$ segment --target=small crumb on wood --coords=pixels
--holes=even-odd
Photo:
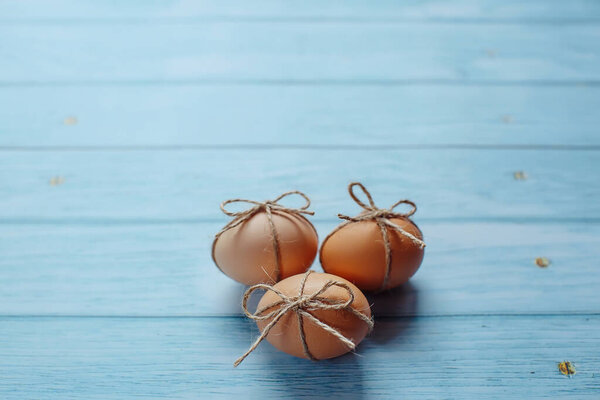
[[[512,115],[504,115],[503,114],[502,119],[503,122],[508,124],[514,122],[514,119]]]
[[[75,125],[78,123],[78,119],[77,118],[73,116],[68,116],[70,117],[66,117],[63,122],[64,124],[70,126]]]
[[[535,264],[539,267],[544,268],[548,267],[551,263],[549,259],[545,257],[537,257],[535,260]]]
[[[560,372],[564,375],[570,376],[576,374],[576,372],[575,368],[571,362],[567,361],[563,361],[558,364],[558,368]]]
[[[528,176],[527,175],[524,171],[515,171],[513,175],[515,180],[526,180]]]
[[[59,176],[55,176],[50,179],[49,184],[52,186],[56,186],[61,185],[63,184],[65,180],[63,177]]]

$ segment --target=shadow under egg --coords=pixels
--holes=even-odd
[[[393,340],[405,330],[418,315],[418,310],[419,290],[412,282],[407,283],[394,289],[375,294],[368,294],[367,297],[371,306],[371,310],[375,320],[375,326],[373,331],[366,339],[380,343],[385,343]],[[384,330],[381,325],[386,325]]]
[[[267,353],[269,360],[265,366],[265,373],[271,377],[270,384],[271,388],[278,391],[278,397],[293,399],[318,398],[328,398],[333,394],[335,398],[350,399],[361,399],[365,398],[364,377],[362,363],[366,361],[360,355],[350,352],[336,358],[314,361],[294,357],[277,351]]]

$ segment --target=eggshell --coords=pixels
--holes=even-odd
[[[213,244],[213,257],[218,267],[228,276],[237,281],[246,285],[253,285],[259,283],[272,283],[277,281],[276,266],[276,258],[273,245],[273,236],[266,212],[259,212],[243,223],[222,233]],[[274,211],[272,215],[273,222],[277,232],[280,252],[280,280],[307,271],[316,257],[318,247],[318,238],[316,230],[310,222],[302,216],[294,214]]]
[[[387,228],[391,251],[391,264],[389,280],[385,288],[381,287],[384,281],[386,261],[384,243],[381,230],[377,223],[371,219],[347,224],[327,238],[322,245],[320,255],[321,264],[326,272],[346,278],[362,290],[372,291],[396,287],[405,283],[416,273],[424,257],[424,250],[408,238],[391,228]],[[389,220],[407,232],[422,240],[423,236],[418,227],[407,218],[393,218]]]
[[[298,317],[294,311],[288,311],[271,330],[267,336],[267,340],[277,349],[297,357],[307,358],[304,352],[299,332]],[[351,350],[336,337],[324,330],[306,317],[302,317],[306,341],[310,353],[317,359],[324,359],[336,357],[346,353]],[[310,310],[309,312],[319,320],[335,329],[356,344],[360,343],[370,330],[366,323],[347,310]],[[325,273],[312,272],[308,277],[302,294],[310,295],[318,291],[330,280],[347,284],[351,289],[354,295],[354,300],[351,307],[370,318],[371,314],[369,303],[364,295],[355,285],[340,277]],[[300,287],[304,274],[300,274],[284,279],[273,287],[289,297],[299,296]],[[346,289],[332,285],[320,297],[325,297],[333,300],[346,301],[350,298]],[[268,290],[261,299],[258,305],[258,309],[266,307],[281,300],[280,296]],[[257,324],[261,332],[271,320],[257,320]],[[271,312],[275,308],[269,308],[265,313]]]

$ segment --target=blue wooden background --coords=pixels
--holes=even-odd
[[[184,1],[0,0],[0,399],[219,398],[292,398],[315,397],[364,398],[600,398],[600,1],[366,1]],[[313,198],[317,231],[322,239],[338,222],[335,214],[358,212],[345,190],[351,179],[364,182],[382,207],[407,196],[420,206],[415,218],[428,242],[424,265],[412,281],[401,289],[370,297],[376,317],[376,330],[351,355],[316,363],[289,357],[265,343],[236,370],[231,365],[258,334],[254,324],[241,317],[239,300],[244,288],[222,275],[209,260],[212,236],[227,220],[217,207],[222,200],[238,196],[261,200],[297,188]],[[556,364],[567,359],[576,366],[576,376],[562,376]],[[535,265],[536,256],[552,261],[546,269]],[[516,171],[524,171],[526,180],[514,179]]]

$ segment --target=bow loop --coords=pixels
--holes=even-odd
[[[361,213],[361,217],[366,216],[373,218],[395,218],[410,217],[416,212],[417,208],[415,203],[406,199],[400,200],[395,203],[388,209],[383,209],[376,206],[372,197],[372,196],[362,183],[356,182],[351,182],[348,187],[348,191],[351,197],[359,206],[363,208],[366,212]],[[367,198],[369,203],[369,206],[360,200],[354,192],[354,187],[359,187]],[[393,210],[401,204],[406,204],[412,207],[408,212],[401,213]],[[341,219],[348,219],[351,217],[343,217],[339,215]]]
[[[263,203],[251,200],[243,199],[230,199],[225,201],[220,204],[220,208],[223,213],[231,217],[238,217],[243,216],[259,208]],[[230,211],[226,209],[226,206],[235,203],[244,203],[253,205],[254,206],[246,210],[238,211]]]
[[[276,305],[286,302],[289,298],[281,292],[272,286],[265,284],[256,284],[248,289],[245,294],[242,300],[242,308],[246,316],[251,319],[256,320],[263,320],[269,318],[273,312],[263,315],[264,311]],[[271,291],[278,295],[282,299],[276,303],[271,305],[267,308],[265,308],[258,310],[254,313],[250,313],[247,306],[247,303],[250,297],[253,292],[260,289],[267,291]]]
[[[301,211],[312,215],[315,213],[310,211],[305,211],[310,207],[311,203],[310,199],[303,193],[299,191],[290,191],[285,193],[284,193],[272,201],[273,204],[277,204],[279,206],[279,201],[282,200],[287,197],[295,194],[301,197],[305,200],[305,204],[299,208],[295,208],[295,210]]]
[[[259,211],[268,209],[273,210],[301,214],[314,215],[314,212],[307,210],[311,203],[309,198],[303,193],[299,191],[290,191],[283,194],[273,200],[268,200],[261,202],[245,199],[239,199],[239,198],[227,200],[221,203],[220,208],[224,214],[232,217],[239,218],[250,216]],[[279,203],[279,201],[294,194],[301,196],[305,200],[305,204],[298,208],[287,207]],[[249,208],[241,211],[230,211],[226,209],[226,206],[234,203],[245,203],[253,206]]]
[[[374,202],[373,198],[367,189],[361,183],[357,182],[351,182],[348,187],[348,191],[352,199],[360,206],[364,209],[368,211],[373,211],[378,209]],[[354,192],[354,187],[359,187],[368,200],[370,205],[367,205],[358,198]]]
[[[417,207],[415,203],[407,199],[402,199],[404,200],[400,200],[392,205],[389,209],[390,214],[397,215],[403,217],[409,217],[416,213],[417,209]],[[402,213],[394,211],[395,208],[402,204],[406,204],[412,207],[411,208],[410,210],[404,213]]]

